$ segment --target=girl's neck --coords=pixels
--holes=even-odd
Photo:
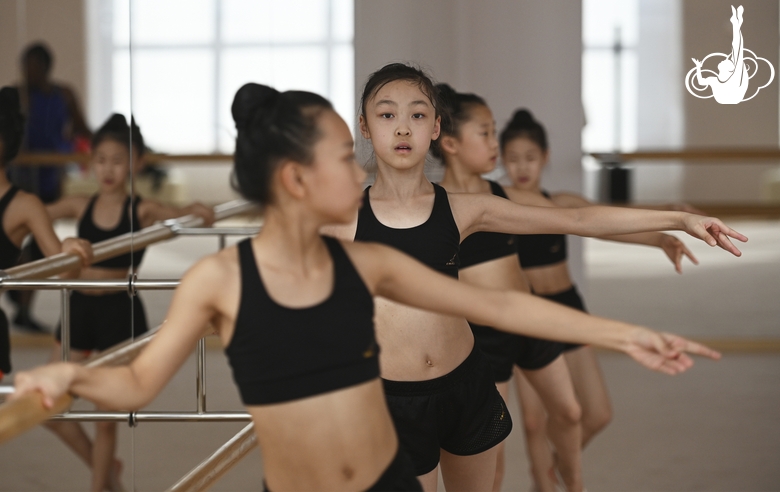
[[[295,206],[289,207],[268,206],[264,213],[264,221],[262,231],[252,240],[255,244],[261,247],[266,258],[273,258],[275,263],[282,268],[301,269],[306,270],[310,266],[319,262],[324,246],[319,232],[323,224]]]
[[[424,173],[424,161],[417,165],[409,168],[400,170],[378,161],[377,166],[377,174],[376,179],[372,187],[372,195],[375,197],[394,198],[400,200],[404,200],[419,195],[431,192],[431,184]]]
[[[111,200],[122,201],[126,199],[128,195],[127,190],[123,187],[119,187],[109,190],[104,190],[102,188],[99,192],[100,197]]]
[[[486,187],[486,182],[480,175],[473,172],[460,165],[453,163],[447,163],[445,166],[445,172],[442,180],[441,185],[451,192],[472,193],[480,193],[485,191]]]

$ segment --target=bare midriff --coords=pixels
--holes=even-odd
[[[381,380],[375,379],[351,387],[299,400],[277,404],[246,407],[251,415],[263,458],[265,480],[270,491],[279,490],[358,491],[367,489],[375,483],[395,457],[398,447],[396,433],[386,406]]]
[[[127,279],[129,268],[112,268],[90,267],[81,270],[79,278],[81,280],[108,280]],[[93,290],[83,290],[77,291],[82,294],[96,296],[104,295],[119,292],[115,290]]]
[[[569,274],[567,262],[565,260],[555,264],[529,268],[524,268],[524,272],[534,293],[540,295],[550,295],[560,293],[569,290],[572,286],[572,282]]]
[[[375,298],[375,329],[380,350],[380,363],[382,378],[395,381],[420,381],[433,379],[448,374],[464,361],[472,351],[474,342],[470,327],[464,318],[442,315],[398,304],[382,298]]]

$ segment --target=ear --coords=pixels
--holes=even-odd
[[[437,116],[433,131],[431,138],[431,140],[435,140],[440,137],[441,131],[441,116]]]
[[[370,139],[371,138],[369,130],[367,124],[366,120],[362,114],[360,115],[359,116],[359,129],[362,136],[366,139]]]
[[[299,163],[289,160],[281,163],[277,172],[279,183],[287,193],[297,199],[303,198],[306,194],[306,190],[303,182],[302,167]]]
[[[448,154],[452,155],[457,154],[459,147],[458,142],[456,138],[448,135],[444,135],[440,137],[440,142],[439,144],[442,150]]]
[[[548,164],[549,156],[549,149],[542,153],[542,167],[544,167]]]

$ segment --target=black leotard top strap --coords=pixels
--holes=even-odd
[[[430,267],[454,278],[458,278],[460,233],[453,217],[446,190],[437,184],[433,184],[435,195],[434,205],[430,217],[423,223],[414,227],[402,229],[388,227],[379,222],[372,210],[369,197],[370,186],[365,190],[363,204],[359,212],[355,240],[378,242],[391,246],[415,258]]]
[[[241,297],[233,336],[225,351],[243,402],[247,405],[258,405],[279,403],[308,397],[358,384],[379,377],[378,348],[375,340],[373,320],[374,310],[373,298],[340,243],[333,238],[323,237],[333,261],[333,288],[329,298],[316,305],[304,308],[289,308],[278,304],[269,296],[259,272],[250,239],[243,240],[238,246],[241,275]]]
[[[460,259],[461,263],[460,268],[464,268],[503,257],[516,254],[516,240],[514,235],[508,234],[488,232],[477,232],[467,237],[460,245]],[[506,199],[507,196],[500,184],[489,180],[492,194]]]
[[[8,206],[20,189],[12,185],[0,200],[0,269],[5,269],[15,265],[19,257],[21,250],[11,241],[2,225],[5,213]]]
[[[544,234],[540,235],[520,235],[517,242],[519,259],[523,268],[529,268],[549,265],[561,262],[567,260],[567,249],[566,236],[558,234]],[[550,198],[550,194],[543,190],[542,193],[545,197]]]
[[[78,224],[78,237],[88,240],[93,244],[110,239],[131,232],[138,232],[141,228],[138,216],[137,207],[141,200],[140,196],[132,201],[132,223],[130,216],[131,197],[127,197],[119,224],[111,230],[100,229],[93,221],[93,209],[98,195],[94,195],[90,201]],[[133,252],[106,260],[92,265],[93,267],[106,268],[127,268],[131,266],[135,268],[140,264],[145,253],[145,248]]]

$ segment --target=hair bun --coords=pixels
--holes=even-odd
[[[526,126],[533,125],[537,123],[531,112],[524,108],[516,111],[515,112],[510,122],[510,126]]]
[[[234,98],[231,108],[231,113],[238,129],[248,127],[259,109],[272,109],[279,102],[281,95],[279,91],[267,86],[255,83],[247,83],[238,90]]]

